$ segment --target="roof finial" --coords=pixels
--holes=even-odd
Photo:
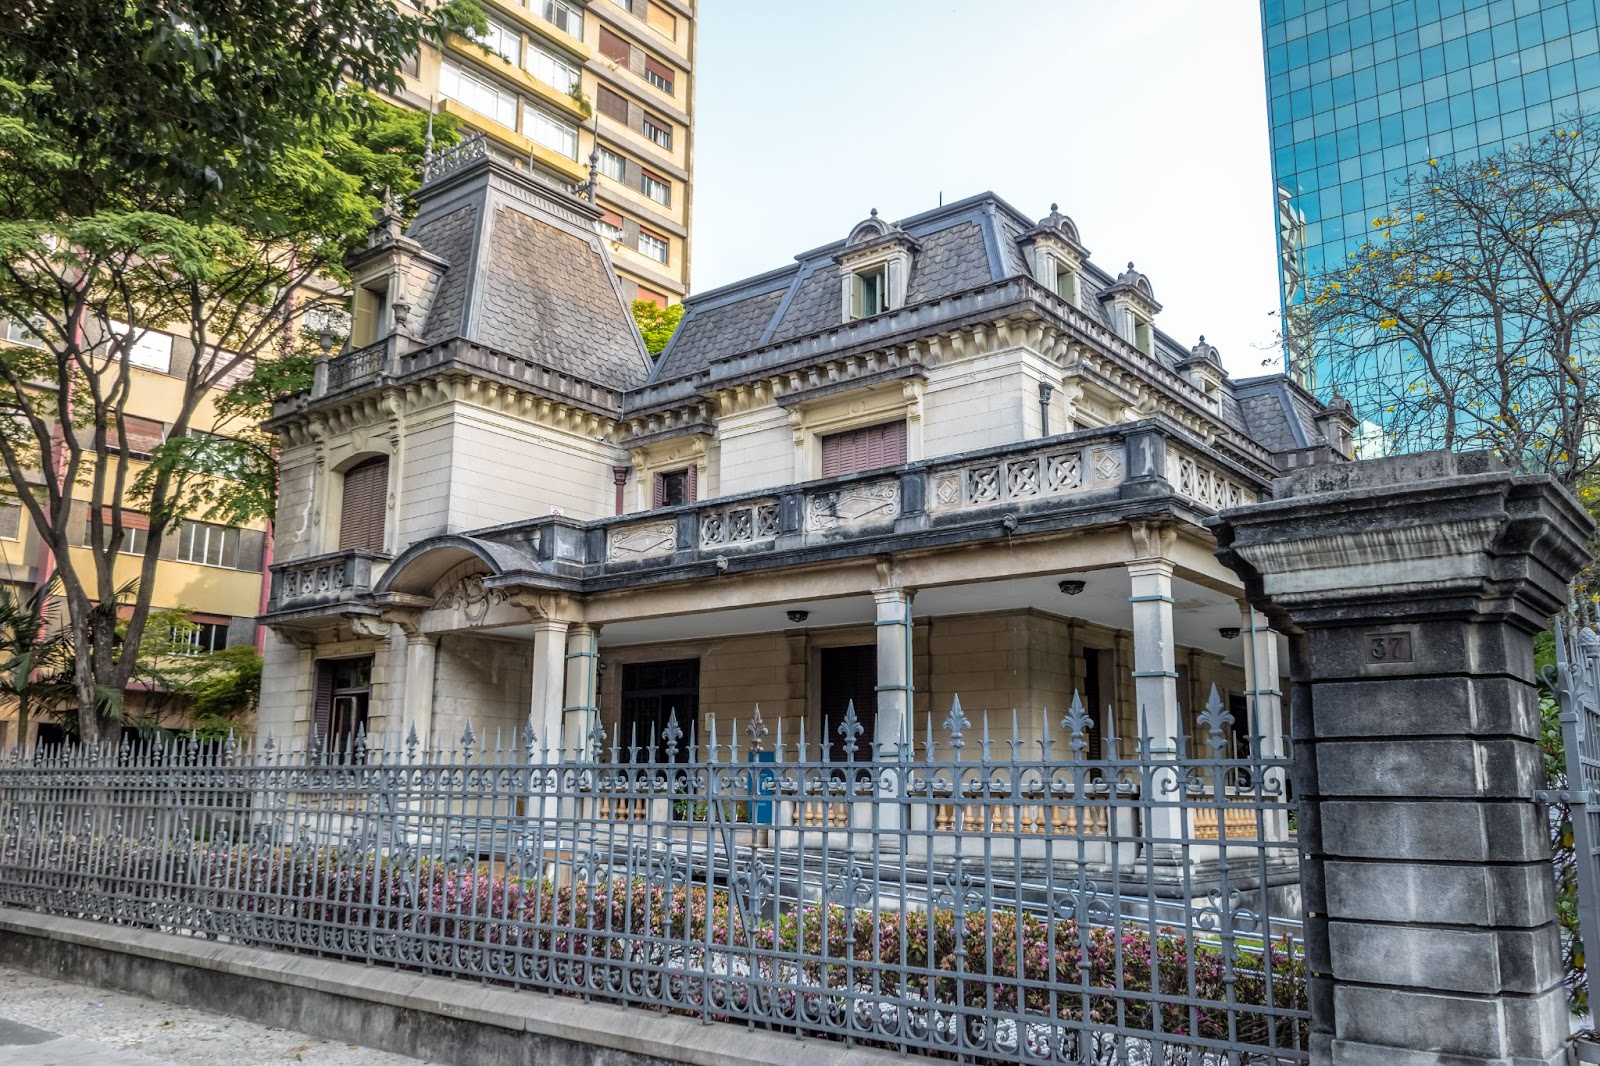
[[[1052,202],[1050,206],[1051,213],[1055,213],[1059,211],[1058,203]]]
[[[870,217],[875,218],[878,216],[878,209],[874,206],[870,211]]]

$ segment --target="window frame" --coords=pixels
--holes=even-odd
[[[185,645],[176,654],[188,656],[197,656],[214,653],[228,647],[228,635],[231,623],[225,622],[202,621],[191,619],[187,622],[196,628],[186,633],[180,634],[175,627],[171,634],[171,643]]]
[[[620,183],[626,183],[626,157],[604,146],[597,146],[596,163],[598,172],[604,176]],[[608,158],[616,160],[615,171],[608,169]]]
[[[623,216],[616,212],[606,210],[596,222],[598,230],[601,236],[616,242],[621,242],[625,235],[623,224],[625,220]],[[614,225],[611,221],[612,217],[617,220]]]
[[[524,48],[522,67],[534,80],[570,95],[574,87],[581,85],[581,70],[560,56],[530,40]],[[565,73],[567,84],[563,85],[542,76],[536,67],[546,64],[555,72]]]
[[[493,54],[519,67],[522,65],[522,36],[519,30],[510,27],[491,17],[486,19],[487,31],[481,36],[473,34],[469,37],[477,44],[487,49]],[[515,54],[509,55],[497,45],[503,43],[512,43]]]
[[[889,275],[889,263],[876,264],[851,272],[851,319],[856,320],[874,317],[890,310]],[[869,291],[875,294],[875,305],[870,311],[867,307],[867,296]],[[873,282],[869,290],[869,280]]]
[[[641,254],[663,265],[668,265],[670,261],[670,239],[641,227],[635,246],[636,250]],[[645,249],[646,241],[660,245],[661,252],[659,256]]]
[[[647,112],[642,117],[643,132],[647,138],[658,146],[669,151],[673,149],[673,128],[669,120],[662,119]]]
[[[509,129],[516,130],[518,115],[521,108],[521,98],[517,93],[506,89],[485,77],[446,60],[440,63],[439,92],[441,97],[452,100],[480,114]],[[447,77],[454,77],[458,83],[469,84],[480,91],[494,95],[494,107],[486,109],[460,91],[452,92],[447,86]],[[499,112],[508,105],[510,109],[510,121]]]
[[[660,91],[670,96],[675,94],[675,71],[668,65],[647,55],[645,59],[645,80]]]
[[[822,477],[841,477],[855,474],[894,469],[906,464],[909,453],[909,432],[906,418],[902,417],[817,434],[818,471]],[[859,461],[853,461],[849,455],[840,456],[836,450],[847,446],[862,451]],[[834,469],[829,469],[830,459],[834,460]],[[873,452],[878,452],[878,462],[873,459]]]
[[[523,106],[523,134],[535,143],[572,160],[577,160],[579,136],[577,127],[526,101]],[[551,129],[559,131],[563,144],[554,144],[538,135],[535,130]]]
[[[671,180],[641,167],[640,191],[655,203],[670,207],[672,202],[672,187]],[[659,188],[658,196],[655,186]]]
[[[146,327],[136,327],[116,319],[105,319],[107,333],[131,336],[137,331],[137,338],[125,343],[124,348],[130,366],[170,375],[173,345],[173,336],[162,331]],[[111,351],[110,338],[108,337],[107,353],[109,358]],[[152,354],[156,349],[160,349],[160,355]]]
[[[582,41],[584,25],[584,13],[581,8],[560,0],[544,0],[541,12],[543,19],[574,38]],[[575,29],[569,24],[575,21]]]
[[[239,570],[242,550],[241,528],[194,520],[184,520],[179,526],[176,549],[176,561],[225,569]]]

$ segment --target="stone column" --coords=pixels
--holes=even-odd
[[[562,733],[566,670],[566,641],[569,625],[567,621],[539,617],[533,621],[534,643],[530,713],[534,729],[538,735],[540,747],[548,749],[551,761],[557,759],[564,743]]]
[[[438,636],[414,629],[406,631],[406,652],[402,728],[408,736],[413,728],[422,748],[431,748],[433,744],[432,733]]]
[[[1260,747],[1252,754],[1269,759],[1283,758],[1285,754],[1278,646],[1278,635],[1271,629],[1269,619],[1246,601],[1242,601],[1240,636],[1242,647],[1246,702],[1250,718],[1236,725],[1242,734],[1259,738],[1252,741]],[[1287,812],[1278,810],[1263,813],[1268,840],[1287,840]],[[1287,795],[1287,780],[1280,770],[1265,771],[1264,790],[1267,797],[1283,797]]]
[[[910,759],[913,751],[912,697],[913,693],[912,658],[912,602],[914,590],[897,587],[875,589],[877,653],[877,751],[885,760]]]
[[[1486,455],[1429,454],[1307,468],[1276,481],[1272,501],[1226,512],[1213,521],[1223,559],[1245,579],[1247,595],[1292,642],[1292,725],[1312,1014],[1312,1062],[1342,1066],[1553,1066],[1564,1061],[1568,1022],[1554,912],[1547,813],[1532,797],[1543,779],[1531,638],[1566,599],[1566,583],[1583,562],[1591,523],[1574,500],[1545,477],[1515,477]]]
[[[1179,716],[1172,588],[1173,564],[1166,556],[1176,536],[1173,530],[1152,525],[1134,526],[1133,537],[1136,560],[1126,564],[1130,579],[1130,589],[1136,721],[1148,740],[1153,759],[1175,760],[1177,756],[1176,738],[1183,729]],[[1147,832],[1151,840],[1149,858],[1179,856],[1184,835],[1180,793],[1174,789],[1163,803],[1162,772],[1152,771],[1144,809],[1148,818]]]
[[[593,757],[594,753],[590,746],[592,729],[598,720],[597,690],[598,670],[598,627],[583,623],[573,623],[568,630],[566,640],[565,705],[563,709],[563,746],[581,751],[585,757]]]

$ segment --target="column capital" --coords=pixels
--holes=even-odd
[[[917,590],[913,588],[895,587],[888,588],[876,588],[871,591],[876,603],[880,605],[902,603],[910,604],[914,599]]]
[[[565,592],[543,589],[518,588],[510,590],[507,598],[509,603],[526,611],[533,623],[560,621],[562,628],[577,620],[580,610],[573,597]]]
[[[1547,476],[1516,476],[1486,453],[1429,453],[1305,468],[1275,482],[1273,500],[1227,511],[1207,522],[1218,538],[1218,557],[1243,577],[1248,598],[1281,629],[1447,619],[1506,620],[1528,631],[1537,631],[1567,600],[1567,581],[1587,560],[1586,541],[1595,526],[1578,502]]]
[[[1170,557],[1177,538],[1177,528],[1173,523],[1162,521],[1136,521],[1129,526],[1133,552],[1132,562],[1164,562],[1171,569]]]
[[[423,610],[419,608],[390,608],[384,610],[380,616],[383,621],[401,630],[404,634],[408,644],[436,644],[439,638],[438,634],[424,632],[422,626]]]

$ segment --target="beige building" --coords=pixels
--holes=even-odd
[[[1181,346],[1161,331],[1151,281],[1131,266],[1114,274],[1095,267],[1069,217],[1029,218],[987,193],[892,223],[873,215],[781,268],[690,299],[673,343],[652,363],[632,323],[595,206],[551,189],[469,141],[431,165],[408,233],[382,227],[350,268],[380,338],[325,362],[313,391],[281,401],[271,424],[283,443],[279,522],[261,728],[293,744],[360,728],[452,743],[470,724],[478,737],[509,736],[531,720],[540,736],[573,748],[599,724],[622,752],[676,714],[689,736],[740,729],[759,704],[767,726],[835,745],[849,707],[885,751],[923,743],[958,694],[975,723],[986,710],[1034,737],[1080,694],[1093,713],[1091,757],[1132,750],[1143,727],[1159,749],[1189,727],[1213,684],[1245,727],[1250,708],[1272,744],[1280,737],[1279,639],[1242,602],[1238,579],[1216,560],[1206,519],[1222,507],[1257,500],[1279,470],[1347,455],[1350,420],[1279,377],[1231,381],[1211,345]]]
[[[626,296],[664,304],[681,300],[688,290],[693,172],[695,2],[685,0],[483,0],[490,30],[478,41],[452,36],[441,48],[429,46],[407,70],[407,89],[400,102],[421,108],[433,107],[458,117],[468,129],[487,133],[493,153],[564,188],[594,183],[592,200],[602,212],[598,222]]]

